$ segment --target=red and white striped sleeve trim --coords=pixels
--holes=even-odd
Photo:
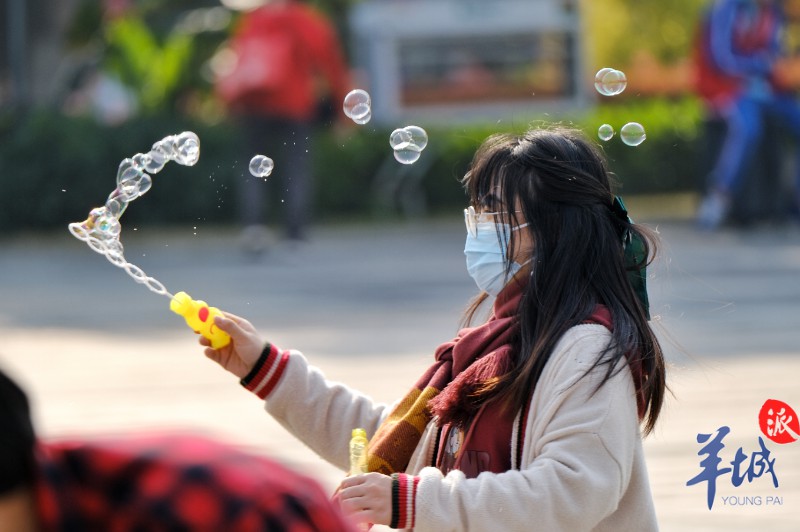
[[[398,476],[399,487],[397,495],[398,495],[397,507],[399,511],[397,526],[398,529],[413,529],[415,525],[415,503],[417,488],[421,477],[401,473]]]
[[[269,395],[279,381],[285,370],[289,357],[289,352],[280,350],[277,346],[267,343],[260,357],[248,375],[239,382],[248,390],[256,394],[259,398],[264,399]]]

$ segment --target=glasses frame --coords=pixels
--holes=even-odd
[[[470,236],[477,237],[478,230],[477,225],[480,221],[479,218],[485,216],[491,216],[501,214],[500,212],[484,212],[478,213],[471,204],[469,207],[464,209],[465,225]]]

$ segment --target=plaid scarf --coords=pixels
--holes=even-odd
[[[435,353],[435,361],[426,371],[380,426],[370,442],[368,452],[368,469],[388,475],[395,472],[404,472],[417,445],[427,425],[435,414],[440,425],[451,423],[462,426],[477,413],[482,405],[470,400],[470,395],[483,381],[509,372],[511,365],[511,341],[518,332],[517,318],[519,302],[528,277],[524,275],[508,284],[495,299],[492,315],[487,322],[479,326],[460,330],[456,338],[439,346]]]

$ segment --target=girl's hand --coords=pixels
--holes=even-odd
[[[391,490],[392,482],[391,477],[375,472],[346,477],[337,490],[337,494],[342,510],[357,522],[387,525],[391,524],[392,512]]]
[[[209,340],[201,336],[199,340],[200,344],[206,346],[205,355],[231,373],[241,379],[249,373],[261,355],[265,342],[250,322],[243,318],[229,313],[224,313],[225,317],[217,316],[214,321],[215,326],[230,335],[231,341],[228,345],[220,349],[211,349]]]

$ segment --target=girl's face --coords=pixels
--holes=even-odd
[[[518,198],[515,200],[513,212],[506,207],[499,185],[483,198],[475,208],[477,213],[482,214],[496,223],[508,222],[511,230],[509,237],[509,242],[506,252],[512,247],[509,243],[514,242],[514,254],[509,258],[520,265],[529,261],[533,251],[533,240],[530,233],[527,229],[527,221],[522,214],[522,205]]]

